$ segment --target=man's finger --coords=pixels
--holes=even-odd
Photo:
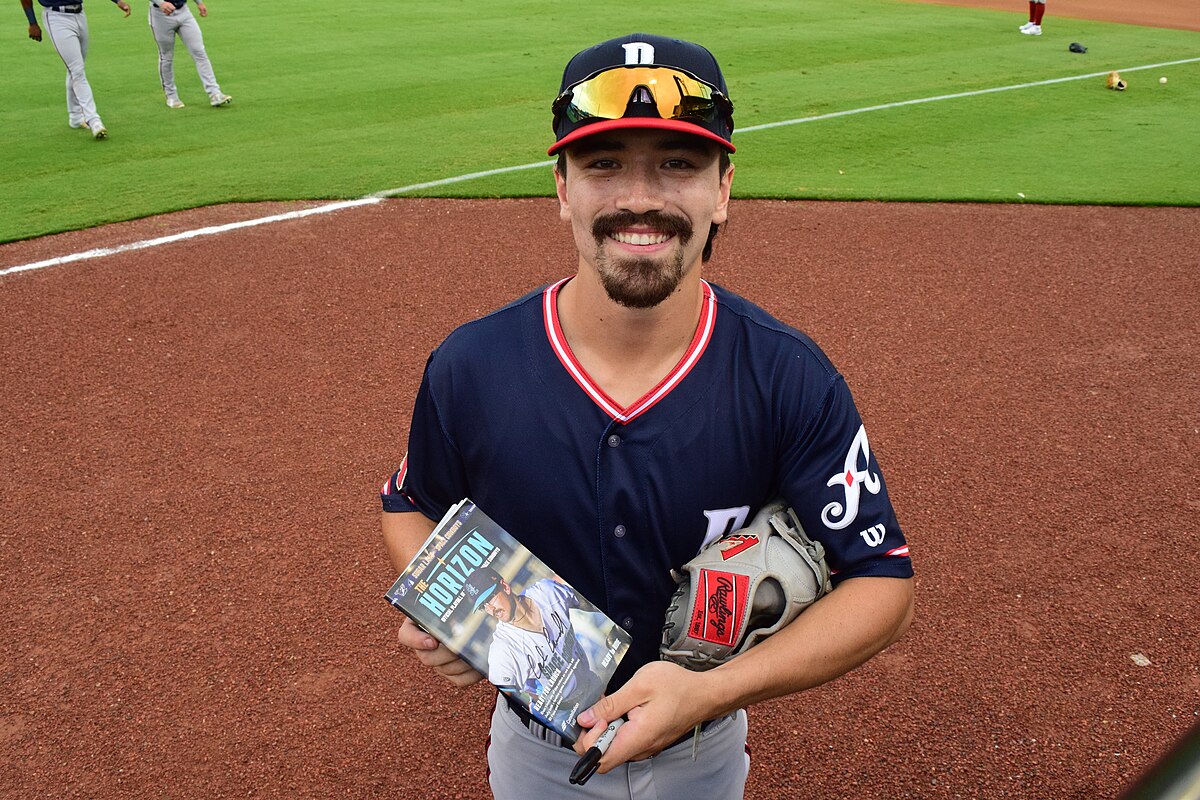
[[[438,642],[430,635],[421,629],[409,619],[405,619],[398,632],[398,637],[400,644],[414,650],[435,650],[438,646]]]

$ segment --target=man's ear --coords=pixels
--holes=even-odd
[[[554,174],[557,194],[560,204],[560,218],[564,221],[570,222],[570,217],[569,204],[567,198],[566,183],[564,177],[556,166],[554,169]]]
[[[714,212],[712,222],[719,225],[724,223],[727,218],[728,208],[734,171],[734,164],[730,163],[727,169],[720,179],[720,193],[717,206]]]

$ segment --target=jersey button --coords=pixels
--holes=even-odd
[[[608,437],[607,442],[608,446],[614,448],[618,447],[621,443],[621,437],[615,434],[613,434]]]
[[[614,529],[614,534],[617,538],[621,538],[625,536],[626,532],[626,526],[618,524]]]
[[[633,618],[629,616],[625,616],[622,621],[622,627],[628,631],[632,630],[634,622]]]

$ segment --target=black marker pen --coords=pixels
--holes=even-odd
[[[618,718],[609,725],[596,741],[577,762],[570,775],[569,782],[574,785],[584,785],[596,771],[603,755],[607,750],[615,736],[617,731],[626,720],[622,718]]]

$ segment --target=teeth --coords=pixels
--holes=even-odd
[[[636,233],[618,232],[613,235],[614,239],[622,243],[634,245],[651,245],[663,243],[669,239],[669,235],[661,233]]]

